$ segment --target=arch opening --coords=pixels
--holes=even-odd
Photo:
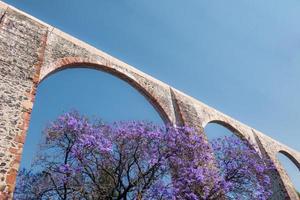
[[[277,153],[277,158],[282,166],[289,177],[292,183],[294,188],[298,194],[298,195],[300,199],[300,163],[291,155],[287,152],[282,150]]]
[[[237,130],[234,127],[227,123],[219,120],[212,120],[214,121],[211,121],[204,127],[204,131],[209,140],[212,140],[216,138],[221,137],[227,136],[228,137],[233,135],[239,138],[240,139],[244,139],[243,135]]]
[[[204,131],[211,145],[216,163],[221,179],[225,181],[226,184],[230,185],[224,195],[229,199],[235,199],[239,198],[246,199],[258,199],[257,193],[267,199],[270,195],[270,178],[268,174],[268,169],[265,161],[252,146],[249,141],[246,140],[239,131],[238,131],[231,125],[221,121],[212,121],[205,127]]]
[[[127,72],[126,73],[127,68],[117,69],[106,65],[100,64],[96,61],[86,60],[82,58],[73,57],[69,58],[68,57],[59,60],[53,63],[47,71],[46,73],[41,75],[40,80],[38,84],[42,83],[42,82],[50,76],[60,71],[62,71],[66,69],[79,68],[85,68],[92,69],[107,73],[115,77],[124,81],[134,88],[141,94],[146,98],[158,113],[165,124],[172,124],[172,119],[171,121],[170,117],[163,107],[159,104],[157,99],[138,82],[133,75]]]
[[[83,66],[75,65],[56,71],[60,73],[53,73],[38,84],[37,92],[34,107],[31,116],[31,120],[22,156],[21,167],[29,167],[34,155],[38,147],[38,143],[41,138],[40,134],[47,123],[53,120],[62,113],[75,109],[81,113],[93,117],[93,116],[100,117],[105,121],[134,120],[140,120],[153,121],[154,123],[163,124],[162,118],[151,105],[144,97],[140,95],[142,92],[137,92],[135,88],[128,86],[128,84],[114,76],[108,73],[99,72],[88,66]]]
[[[147,96],[144,91],[137,92],[136,87],[130,87],[128,84],[109,73],[105,73],[96,71],[89,66],[69,66],[58,73],[52,74],[38,84],[34,106],[31,115],[31,119],[25,143],[23,149],[20,169],[25,169],[30,172],[40,171],[38,167],[31,167],[35,159],[36,153],[39,149],[39,144],[43,136],[42,132],[48,123],[53,121],[62,114],[76,109],[81,114],[96,119],[100,117],[105,122],[140,120],[153,122],[156,124],[163,124],[162,116],[149,104],[151,96]],[[41,158],[38,162],[42,162]],[[51,156],[51,149],[49,153]],[[142,93],[144,96],[140,95]],[[146,101],[144,97],[146,96]]]

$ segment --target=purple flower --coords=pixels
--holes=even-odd
[[[178,199],[197,200],[220,199],[224,196],[228,199],[238,199],[242,197],[248,199],[267,199],[271,194],[270,189],[270,179],[266,173],[274,166],[267,160],[260,158],[256,151],[252,149],[248,143],[235,137],[220,138],[209,144],[201,133],[190,127],[158,126],[152,123],[139,121],[117,122],[110,124],[105,124],[97,120],[93,121],[75,111],[63,115],[49,125],[44,131],[45,137],[40,154],[40,158],[35,167],[42,169],[43,173],[21,173],[17,186],[17,197],[21,199],[40,199],[40,195],[44,195],[48,199],[56,199],[62,196],[68,196],[68,199],[115,199],[127,197],[142,199]],[[23,181],[28,180],[28,185]]]

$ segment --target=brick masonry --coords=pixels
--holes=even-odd
[[[142,94],[153,106],[165,122],[175,125],[187,124],[196,128],[202,133],[207,123],[217,123],[226,127],[242,138],[250,141],[253,146],[262,156],[270,158],[275,163],[276,169],[270,173],[274,192],[272,199],[299,199],[288,176],[276,157],[279,151],[289,157],[300,170],[300,153],[286,146],[256,130],[210,107],[158,80],[111,56],[27,14],[0,1],[0,200],[11,199],[28,126],[37,86],[43,80],[48,76],[61,70],[82,65],[112,74],[128,83]]]

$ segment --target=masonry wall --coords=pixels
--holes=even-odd
[[[26,132],[28,126],[32,103],[35,93],[36,84],[38,81],[38,75],[39,71],[41,50],[46,32],[46,28],[33,20],[30,19],[19,13],[0,4],[0,70],[0,119],[0,199],[9,198],[4,196],[9,195],[13,191],[16,175],[19,165]]]
[[[187,125],[195,127],[202,135],[205,125],[212,122],[218,123],[228,128],[241,138],[251,141],[253,147],[263,156],[269,157],[274,161],[276,168],[272,174],[274,182],[273,187],[274,195],[272,199],[298,199],[289,178],[284,171],[276,157],[279,151],[287,153],[300,170],[300,153],[295,151],[252,128],[247,126],[185,94],[121,61],[108,55],[101,51],[39,20],[0,1],[0,199],[11,199],[13,190],[28,126],[37,86],[40,82],[48,76],[61,70],[82,65],[112,74],[122,79],[141,93],[154,107],[165,122],[174,125]]]

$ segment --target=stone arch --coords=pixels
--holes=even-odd
[[[229,123],[221,120],[212,120],[208,122],[207,122],[204,127],[204,128],[210,124],[217,124],[223,127],[228,130],[233,134],[239,138],[243,140],[245,140],[246,139],[244,135],[236,128]]]
[[[286,156],[298,169],[300,173],[300,162],[298,162],[298,160],[287,151],[283,150],[279,150],[277,153],[277,155],[280,154],[284,154],[282,155]]]
[[[253,135],[252,129],[248,129],[247,127],[241,127],[238,122],[237,124],[235,121],[218,119],[212,119],[208,120],[203,127],[206,137],[209,138],[209,135],[205,129],[208,125],[212,124],[216,124],[229,131],[232,135],[236,136],[239,140],[243,141],[249,148],[254,150],[259,154],[257,155],[262,156],[257,143],[254,138]]]
[[[38,84],[39,84],[48,77],[55,73],[56,73],[65,69],[76,68],[88,68],[93,69],[110,74],[117,78],[121,79],[130,85],[146,98],[146,99],[154,108],[158,113],[165,124],[172,124],[172,120],[157,98],[156,98],[136,80],[134,76],[124,69],[116,66],[112,67],[108,66],[109,64],[105,64],[97,60],[87,58],[77,57],[66,57],[58,60],[54,62],[47,68],[47,72],[40,75]]]
[[[299,192],[300,187],[299,182],[300,184],[298,177],[300,177],[300,162],[289,152],[285,150],[278,150],[280,151],[276,151],[276,155],[274,155],[274,163],[279,174],[281,182],[284,184],[280,185],[281,190],[286,191],[287,195],[288,195],[293,198],[290,199],[300,199]],[[294,167],[296,167],[296,171],[294,171]],[[292,176],[290,175],[295,174]]]

